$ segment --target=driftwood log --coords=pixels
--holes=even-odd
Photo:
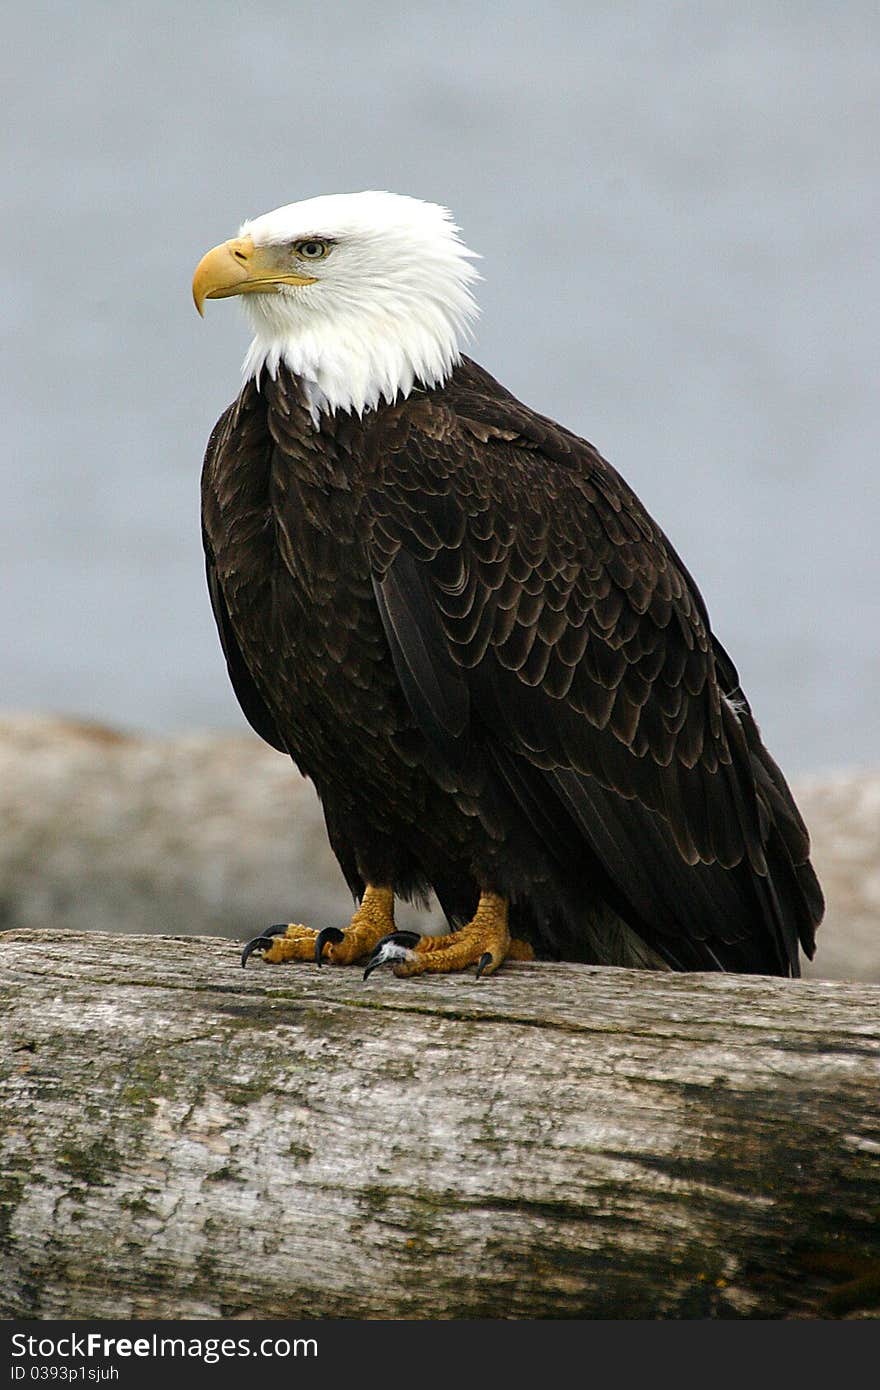
[[[242,973],[233,944],[225,940],[16,931],[0,937],[2,1032],[2,1135],[0,1150],[0,1313],[4,1317],[499,1318],[870,1316],[880,1306],[880,989],[871,985],[740,977],[652,975],[571,965],[518,964],[478,983],[472,975],[403,981],[378,973],[364,984],[357,968],[252,965]]]

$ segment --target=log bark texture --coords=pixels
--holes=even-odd
[[[656,975],[562,964],[516,964],[478,983],[472,975],[401,981],[379,972],[364,984],[357,968],[252,965],[242,973],[234,944],[225,940],[15,931],[0,937],[2,1133],[0,1140],[0,1314],[6,1318],[207,1317],[751,1317],[869,1315],[880,1305],[880,1012],[877,986],[740,977]]]

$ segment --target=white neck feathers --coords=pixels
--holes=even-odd
[[[358,414],[408,396],[415,385],[431,387],[443,384],[459,361],[478,311],[470,287],[478,275],[471,263],[474,255],[462,245],[447,210],[393,194],[371,193],[320,198],[273,212],[242,226],[258,246],[303,236],[327,237],[334,249],[315,271],[316,284],[283,287],[278,293],[245,296],[242,302],[255,333],[244,363],[245,380],[258,376],[264,367],[273,378],[281,362],[303,381],[316,425],[322,412],[352,411]]]

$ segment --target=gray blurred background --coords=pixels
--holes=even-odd
[[[383,187],[448,203],[483,260],[482,319],[474,355],[527,402],[593,439],[643,497],[695,574],[773,750],[791,774],[876,760],[878,648],[877,148],[879,13],[876,0],[665,3],[370,3],[126,4],[79,0],[74,4],[4,6],[2,56],[4,190],[2,421],[2,707],[63,712],[141,731],[242,727],[218,649],[202,577],[197,476],[210,425],[236,391],[247,332],[235,304],[212,305],[203,324],[190,302],[190,272],[206,248],[234,233],[243,217],[319,193]]]

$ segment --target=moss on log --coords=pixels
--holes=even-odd
[[[252,966],[241,972],[234,944],[224,940],[18,931],[0,937],[2,1131],[0,1135],[0,1314],[5,1317],[207,1317],[753,1317],[867,1315],[880,1304],[880,1106],[880,990],[876,986],[742,977],[652,975],[571,965],[517,964],[480,983],[472,975],[400,981],[379,973],[364,984],[357,969]]]

